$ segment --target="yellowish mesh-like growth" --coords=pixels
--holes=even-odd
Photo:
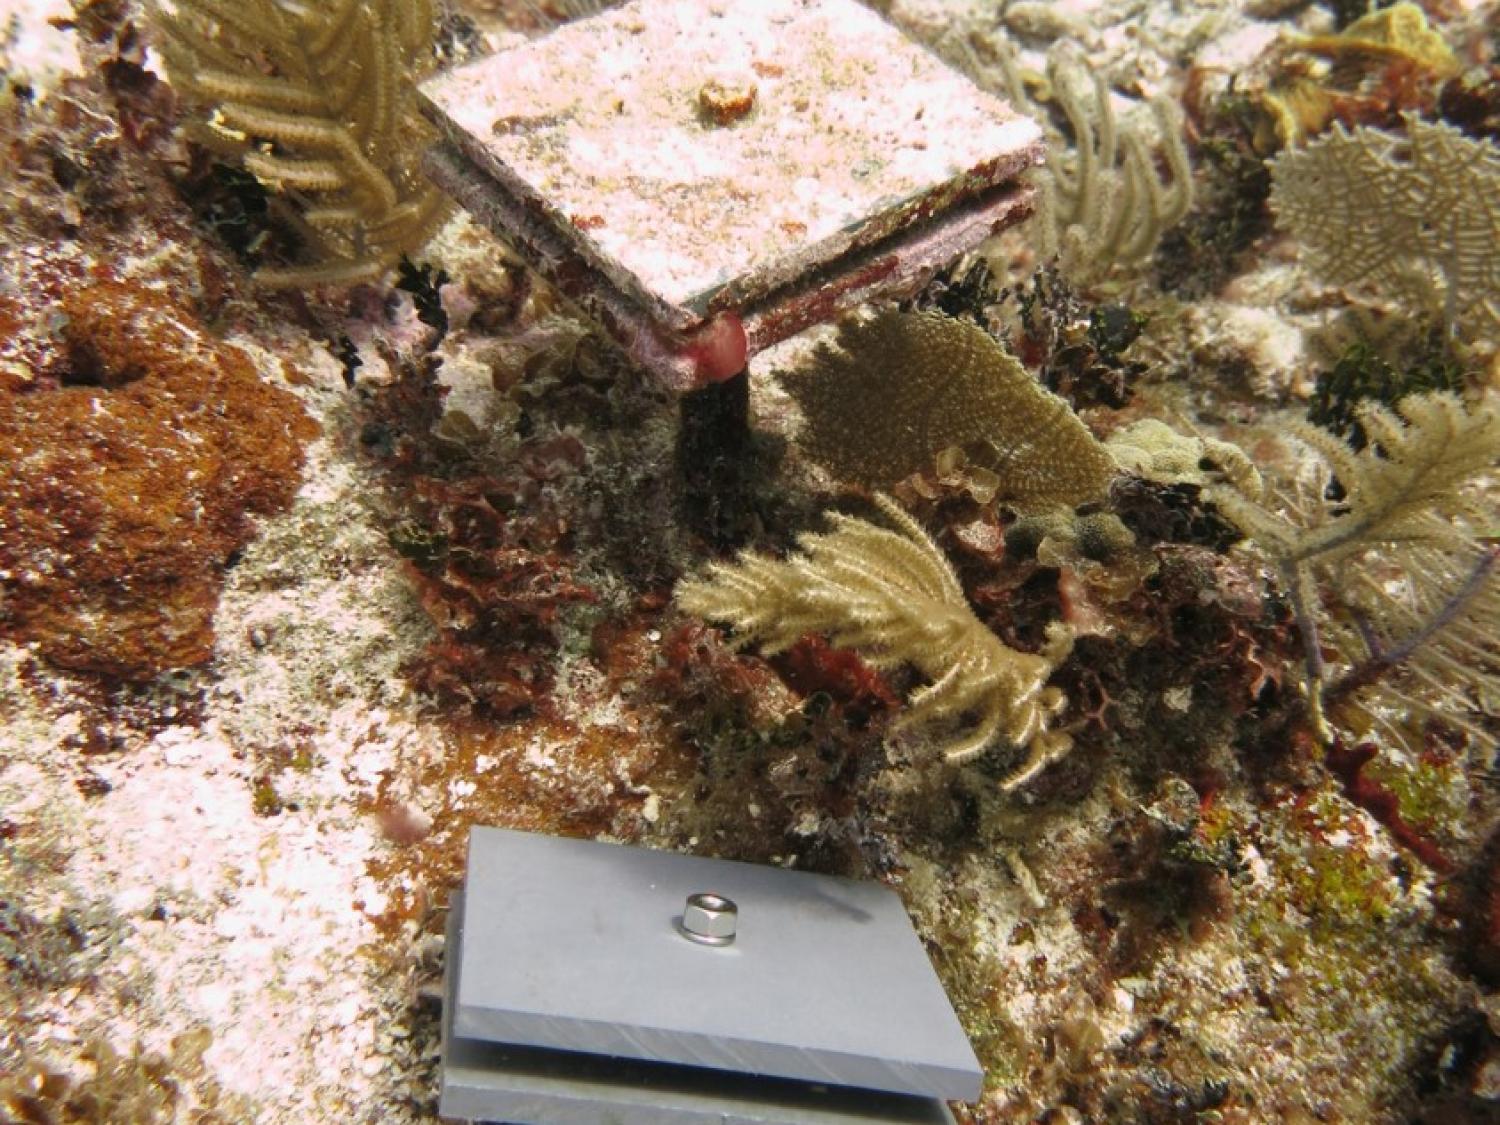
[[[1479,329],[1500,329],[1500,256],[1495,249],[1500,236],[1500,148],[1493,141],[1470,138],[1448,124],[1407,117],[1405,137],[1366,126],[1347,131],[1341,124],[1302,149],[1283,152],[1273,163],[1271,205],[1279,221],[1301,244],[1307,264],[1318,277],[1335,285],[1374,286],[1425,305],[1440,300],[1450,325],[1470,318]]]
[[[954,446],[962,448],[970,465],[996,474],[998,499],[1024,511],[1074,505],[1102,498],[1116,472],[1114,462],[1065,401],[1039,385],[1001,345],[975,325],[938,314],[884,311],[867,320],[850,320],[841,326],[836,347],[821,346],[807,369],[786,380],[789,391],[802,408],[807,424],[800,441],[809,456],[842,480],[874,489],[886,489],[912,474],[933,469],[940,455]]]

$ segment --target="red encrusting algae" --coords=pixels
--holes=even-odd
[[[53,664],[133,680],[204,662],[212,655],[214,613],[226,564],[255,534],[251,518],[285,509],[299,484],[304,445],[318,430],[294,395],[263,380],[245,352],[218,342],[163,292],[109,280],[66,293],[57,309],[69,362],[62,386],[0,390],[0,502],[0,635],[30,645]]]

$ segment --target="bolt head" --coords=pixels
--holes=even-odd
[[[701,944],[720,946],[727,945],[734,941],[737,930],[737,905],[731,900],[713,893],[698,893],[688,896],[679,926],[684,936]]]

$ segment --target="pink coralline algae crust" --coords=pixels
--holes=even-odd
[[[318,431],[293,394],[263,382],[246,353],[213,341],[162,293],[108,281],[73,291],[59,306],[71,370],[61,387],[20,391],[0,387],[0,524],[0,637],[32,645],[53,664],[132,680],[207,661],[213,650],[212,620],[225,563],[252,536],[251,515],[272,513],[286,507],[299,484],[303,444]]]

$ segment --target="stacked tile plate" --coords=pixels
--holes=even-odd
[[[952,1122],[943,1099],[974,1100],[980,1091],[983,1073],[895,893],[877,884],[622,846],[477,827],[471,835],[467,880],[450,916],[441,1105],[444,1117],[535,1125],[608,1121],[629,1125],[719,1125],[723,1123]],[[681,930],[687,897],[706,891],[733,901],[739,912],[733,943],[715,946],[691,940]]]

